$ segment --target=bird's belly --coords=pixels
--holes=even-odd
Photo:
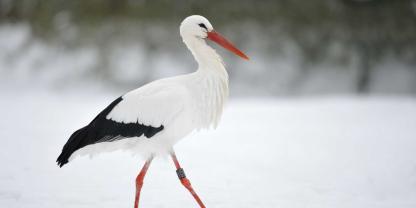
[[[189,117],[182,115],[178,116],[171,122],[165,126],[164,130],[157,134],[153,137],[149,138],[135,138],[136,143],[132,149],[133,152],[141,155],[145,157],[162,155],[169,154],[175,144],[179,141],[185,137],[194,130],[194,127],[192,121]]]

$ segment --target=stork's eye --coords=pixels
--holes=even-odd
[[[200,27],[205,29],[208,30],[206,26],[204,25],[206,24],[201,23],[197,25],[201,26]]]

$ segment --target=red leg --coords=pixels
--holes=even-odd
[[[143,185],[143,181],[147,171],[149,167],[151,162],[152,162],[153,157],[152,157],[146,161],[140,172],[136,178],[136,194],[135,199],[134,208],[138,208],[138,207],[140,196],[141,189]]]
[[[190,192],[201,208],[205,208],[205,206],[197,194],[192,187],[190,182],[186,177],[184,170],[181,167],[177,159],[176,154],[172,150],[171,156],[174,162],[176,169],[177,174],[183,186]]]

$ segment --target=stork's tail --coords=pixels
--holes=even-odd
[[[64,146],[61,153],[57,159],[56,161],[59,167],[61,167],[68,163],[68,160],[72,154],[73,153],[77,150],[83,147],[82,142],[84,139],[88,134],[88,126],[86,126],[76,131],[72,134],[67,142]]]

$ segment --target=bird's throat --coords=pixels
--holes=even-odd
[[[223,62],[221,58],[213,48],[206,43],[205,39],[194,37],[190,37],[192,38],[183,38],[184,42],[188,48],[191,52],[198,64],[198,69],[215,71],[222,74],[226,74],[225,68]]]

